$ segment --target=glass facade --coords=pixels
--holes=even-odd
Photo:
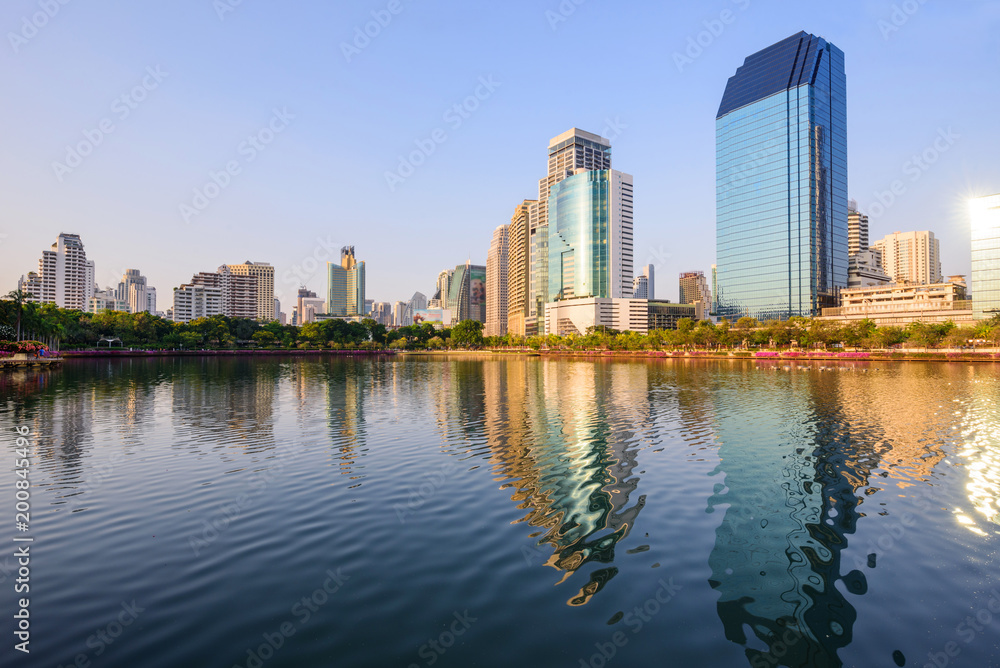
[[[971,284],[974,318],[979,319],[988,319],[1000,313],[1000,194],[975,199],[971,202],[972,226],[972,249]]]
[[[457,266],[452,276],[446,306],[451,312],[452,321],[456,323],[463,320],[474,320],[485,323],[486,317],[486,266],[467,264]]]
[[[551,187],[549,197],[548,272],[550,301],[582,297],[618,297],[611,294],[610,259],[611,228],[610,195],[611,184],[609,170],[583,172],[567,178]]]
[[[549,228],[547,224],[538,226],[530,232],[531,259],[530,282],[530,296],[529,309],[530,333],[539,334],[545,334],[545,304],[549,302],[548,263],[549,259],[548,248],[548,234]]]
[[[846,111],[846,79],[843,52],[823,39],[802,32],[749,57],[729,81],[716,119],[717,183],[717,263],[715,296],[718,314],[731,320],[748,315],[761,320],[820,315],[822,308],[835,306],[839,289],[847,286],[848,246]]]

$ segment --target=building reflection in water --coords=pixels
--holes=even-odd
[[[857,490],[865,484],[882,457],[872,444],[885,441],[855,435],[841,404],[841,374],[812,372],[775,375],[772,386],[760,383],[759,371],[747,368],[741,377],[737,370],[731,383],[718,389],[715,397],[720,460],[719,470],[726,478],[709,502],[710,511],[727,506],[709,562],[712,571],[711,586],[719,592],[718,611],[728,639],[744,646],[750,665],[842,666],[837,651],[850,643],[857,612],[836,584],[839,580],[850,594],[861,595],[867,592],[866,576],[857,570],[842,575],[840,554],[861,515]]]
[[[1000,533],[1000,381],[985,376],[972,381],[977,391],[963,403],[969,403],[969,414],[962,426],[968,432],[963,434],[965,442],[958,456],[967,471],[968,479],[966,487],[971,512],[956,512],[956,520],[967,529],[981,536]]]
[[[646,498],[630,499],[640,480],[634,472],[639,441],[634,430],[646,402],[632,401],[637,394],[644,398],[649,378],[647,365],[539,362],[531,358],[484,362],[485,426],[493,468],[524,516],[519,520],[536,529],[531,534],[546,565],[564,573],[560,583],[588,564],[602,565],[567,603],[583,606],[619,572],[613,566],[616,544],[629,534]]]

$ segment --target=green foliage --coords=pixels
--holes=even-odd
[[[463,320],[453,327],[451,331],[451,337],[454,345],[461,347],[479,348],[483,343],[483,323],[475,320]]]

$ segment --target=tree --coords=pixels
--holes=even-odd
[[[21,324],[24,305],[29,299],[32,299],[36,296],[18,289],[8,293],[6,296],[15,303],[17,311],[17,319],[16,330],[17,340],[21,341]]]
[[[483,323],[475,320],[463,320],[452,328],[451,337],[455,346],[476,348],[482,346],[483,342]]]

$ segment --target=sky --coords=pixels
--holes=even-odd
[[[969,0],[840,1],[712,0],[697,3],[594,0],[511,0],[501,3],[411,0],[360,0],[348,2],[253,0],[179,0],[129,3],[106,0],[5,0],[0,7],[0,126],[6,129],[0,152],[0,292],[12,290],[62,232],[80,234],[101,286],[116,285],[126,268],[138,268],[158,290],[160,311],[170,307],[173,289],[199,272],[248,260],[276,265],[275,292],[287,314],[300,284],[326,295],[325,261],[339,261],[339,247],[351,244],[366,265],[367,297],[379,301],[407,300],[417,290],[432,297],[437,273],[467,261],[484,264],[494,228],[509,222],[518,202],[537,197],[537,181],[546,173],[548,140],[574,126],[610,138],[613,167],[635,176],[635,266],[655,265],[657,298],[678,299],[677,273],[710,269],[715,257],[715,117],[727,80],[749,55],[802,30],[823,37],[846,52],[850,195],[871,218],[872,241],[894,231],[931,230],[940,239],[944,274],[970,273],[968,198],[1000,192],[997,115],[1000,104],[1000,2]]]

